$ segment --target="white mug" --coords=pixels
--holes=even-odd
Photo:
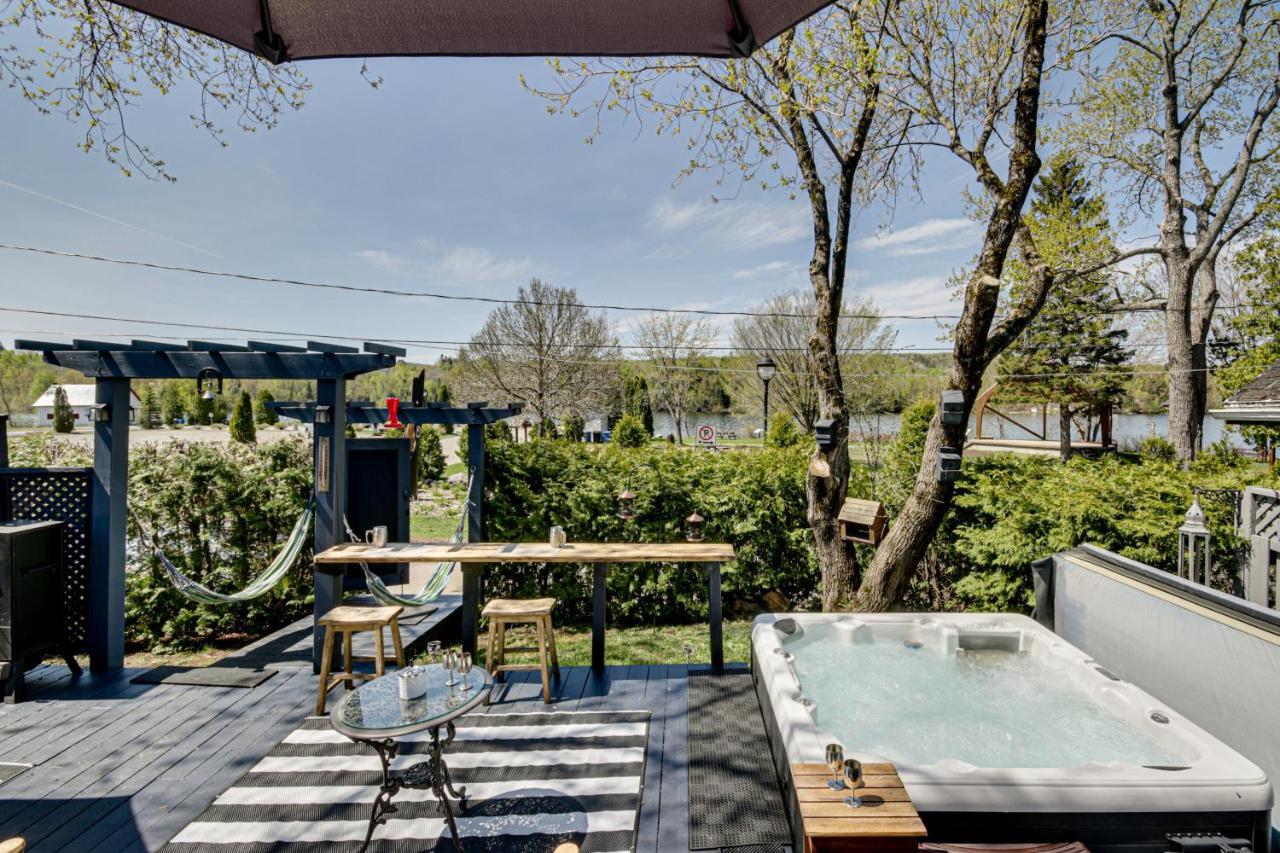
[[[388,528],[382,524],[374,527],[366,532],[365,537],[365,542],[379,548],[383,547],[387,544],[388,538]]]

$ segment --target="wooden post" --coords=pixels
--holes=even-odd
[[[719,563],[709,563],[707,567],[709,590],[710,652],[712,669],[716,672],[723,671],[724,662],[723,643],[723,630],[721,584],[721,567]]]
[[[468,445],[467,466],[471,478],[470,491],[475,500],[468,508],[467,542],[485,542],[484,515],[485,431],[484,424],[467,424]],[[484,570],[483,564],[463,564],[463,578],[462,634],[461,641],[463,650],[475,654],[476,648],[476,634],[478,622]]]
[[[9,467],[9,460],[7,438],[7,425],[9,414],[0,414],[0,468],[5,468]]]
[[[605,668],[605,646],[607,595],[606,584],[609,565],[605,563],[594,563],[592,634],[592,668],[598,673],[602,673]]]
[[[346,541],[344,521],[346,488],[346,391],[344,378],[317,380],[317,407],[328,406],[327,423],[316,422],[313,426],[314,472],[314,545],[315,553]],[[314,572],[313,672],[320,673],[324,650],[324,629],[318,620],[342,602],[345,565],[323,567],[317,565]]]
[[[95,384],[95,403],[108,406],[106,419],[93,421],[94,436],[93,455],[94,460],[88,632],[91,668],[95,673],[123,667],[125,628],[125,569],[129,423],[131,396],[129,379],[97,378]]]

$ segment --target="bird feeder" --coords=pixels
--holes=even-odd
[[[1206,524],[1206,517],[1195,495],[1191,506],[1184,517],[1184,523],[1179,529],[1178,575],[1194,582],[1208,584],[1211,571],[1211,555],[1210,532]]]
[[[618,506],[617,517],[625,521],[631,521],[636,517],[636,513],[634,505],[636,495],[628,489],[627,489],[617,495]]]
[[[939,453],[936,472],[938,483],[954,482],[959,479],[961,468],[962,454],[959,449],[948,447],[942,447]]]
[[[874,546],[880,542],[887,526],[887,514],[881,503],[877,501],[849,498],[844,502],[838,517],[840,534],[843,539]]]
[[[705,520],[696,510],[685,520],[686,534],[686,541],[693,543],[704,541],[705,533],[704,528]]]
[[[402,429],[404,425],[398,420],[398,412],[400,404],[400,400],[395,397],[387,397],[386,402],[388,413],[388,418],[384,425],[388,429]]]

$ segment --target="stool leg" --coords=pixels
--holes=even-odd
[[[540,671],[544,698],[544,703],[549,704],[551,700],[549,679],[547,646],[545,624],[540,617],[535,623],[538,643]]]
[[[554,631],[551,617],[549,614],[545,619],[553,673],[558,682],[560,679],[560,672],[558,662],[558,655]]]
[[[496,669],[495,647],[496,635],[496,619],[490,619],[488,627],[487,650],[485,661],[485,666],[491,676],[495,673]]]
[[[327,694],[329,687],[330,673],[334,642],[334,629],[333,625],[327,625],[324,640],[316,708],[316,716],[323,716],[325,712]]]
[[[398,624],[398,617],[392,617],[390,624],[390,629],[398,667],[403,669],[406,665],[406,661],[400,632]]]
[[[344,673],[348,676],[353,675],[354,671],[353,665],[352,638],[353,632],[349,630],[343,630],[343,637],[344,663]],[[344,679],[344,684],[347,690],[355,689],[354,679],[350,677]]]
[[[495,668],[495,681],[505,681],[505,673],[496,671],[505,664],[505,639],[506,623],[500,619],[498,620],[497,639],[498,647],[496,652],[497,656],[497,665]]]
[[[385,652],[383,632],[382,626],[378,626],[375,632],[375,674],[380,677],[385,674]]]

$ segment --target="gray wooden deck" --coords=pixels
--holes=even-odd
[[[43,666],[29,673],[31,702],[0,708],[0,761],[34,765],[0,787],[0,838],[24,836],[34,851],[137,851],[158,849],[313,710],[316,682],[308,667],[287,667],[255,689],[129,684],[138,669],[72,679],[64,666]],[[552,707],[563,710],[651,710],[652,715],[638,848],[643,853],[688,850],[688,717],[687,666],[611,666],[601,676],[584,667],[565,668]],[[518,673],[497,689],[489,713],[543,709],[536,673]]]

